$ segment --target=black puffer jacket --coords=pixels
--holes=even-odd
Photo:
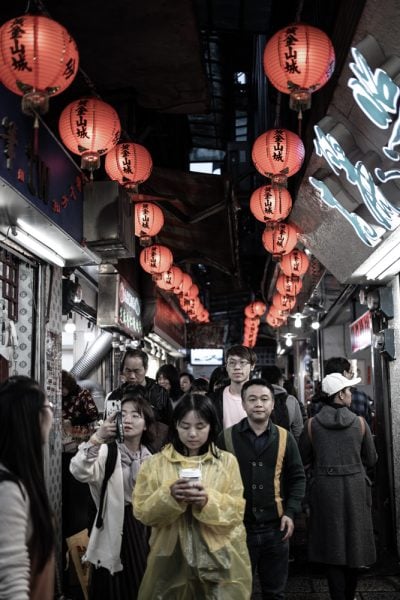
[[[168,426],[172,423],[172,406],[167,391],[155,382],[152,378],[145,377],[146,386],[139,386],[144,389],[145,395],[154,411],[156,421],[163,423]],[[133,385],[129,383],[125,383],[120,386],[111,392],[107,399],[121,399],[131,386]]]

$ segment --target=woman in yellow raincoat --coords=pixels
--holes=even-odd
[[[218,429],[218,421],[212,401],[204,395],[187,393],[183,396],[174,409],[171,442],[159,453],[154,455],[145,462],[138,473],[133,501],[134,515],[143,523],[152,527],[149,555],[145,574],[139,591],[138,600],[249,600],[251,595],[252,579],[243,521],[244,508],[243,487],[237,460],[232,454],[219,450],[214,443]]]

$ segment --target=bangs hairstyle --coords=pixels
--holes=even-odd
[[[41,571],[49,558],[54,546],[54,537],[50,507],[45,484],[43,464],[43,446],[40,422],[45,400],[45,394],[36,381],[24,376],[16,376],[10,378],[0,386],[0,462],[15,476],[21,481],[29,496],[33,531],[30,544],[30,550],[37,560],[36,568],[37,572]]]
[[[134,403],[138,412],[145,420],[146,430],[143,431],[141,438],[141,443],[147,447],[151,446],[155,438],[155,433],[154,429],[155,425],[155,417],[153,409],[144,395],[142,386],[137,385],[135,386],[129,386],[125,392],[121,400],[121,409],[126,401],[130,401]]]
[[[225,362],[227,362],[230,356],[237,356],[242,359],[248,360],[251,366],[255,365],[257,360],[257,356],[255,352],[247,346],[239,345],[234,345],[227,350],[225,358]]]
[[[173,411],[172,420],[173,423],[170,429],[170,434],[169,438],[176,451],[183,455],[188,456],[188,450],[181,441],[177,429],[178,424],[182,421],[187,413],[193,411],[210,426],[208,438],[206,442],[199,450],[199,454],[205,454],[209,449],[216,458],[220,458],[220,454],[216,446],[216,440],[220,429],[218,417],[212,400],[203,394],[193,393],[189,392],[181,396]]]

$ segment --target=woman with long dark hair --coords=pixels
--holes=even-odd
[[[52,600],[54,591],[54,537],[52,516],[45,484],[43,462],[43,446],[47,441],[53,421],[53,406],[47,399],[45,393],[34,380],[23,376],[16,376],[10,378],[0,386],[0,599],[5,600],[30,600],[35,599]]]
[[[91,530],[86,558],[93,566],[88,598],[96,600],[116,600],[135,599],[145,569],[148,550],[148,531],[132,514],[132,496],[138,471],[143,462],[151,456],[150,448],[153,440],[151,432],[154,424],[154,414],[140,386],[132,387],[121,400],[121,415],[123,434],[123,441],[114,442],[117,433],[116,414],[106,418],[87,443],[82,443],[77,454],[71,460],[70,469],[74,477],[80,481],[88,483],[97,509],[96,518]],[[111,470],[102,501],[102,487],[107,470]],[[109,467],[109,454],[114,451],[114,464]]]
[[[180,385],[179,373],[175,366],[171,364],[164,364],[157,370],[156,377],[156,382],[168,392],[169,398],[174,407],[178,400],[182,395],[182,391]]]
[[[138,596],[139,600],[196,600],[200,599],[239,600],[249,600],[251,593],[251,571],[243,522],[244,507],[243,488],[237,460],[232,454],[218,449],[215,444],[219,426],[213,402],[207,396],[189,393],[184,395],[175,406],[169,444],[143,464],[138,474],[133,502],[135,516],[152,529],[147,567]]]

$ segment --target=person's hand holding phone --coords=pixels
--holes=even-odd
[[[117,430],[116,419],[117,413],[115,412],[110,416],[106,418],[96,431],[94,435],[100,441],[105,443],[111,438],[115,438]]]

